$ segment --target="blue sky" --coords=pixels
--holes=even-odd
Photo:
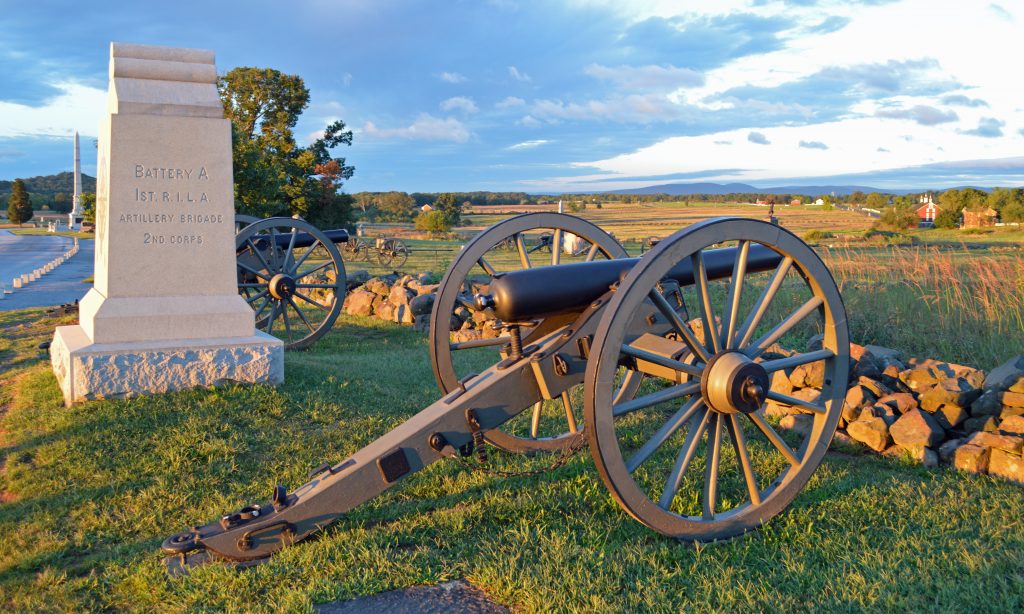
[[[1024,3],[940,0],[706,0],[633,2],[622,0],[451,0],[444,2],[401,0],[313,0],[226,2],[182,0],[167,4],[110,1],[102,3],[0,0],[0,179],[53,173],[72,168],[71,133],[82,132],[84,171],[95,174],[94,140],[105,105],[109,41],[213,49],[220,73],[237,66],[272,67],[304,78],[312,100],[296,131],[304,144],[333,119],[343,119],[355,132],[354,146],[336,151],[357,168],[346,190],[446,191],[453,190],[597,191],[679,181],[747,182],[754,184],[852,182],[880,187],[935,188],[956,185],[1024,185],[1024,89],[1018,64],[1024,55]]]

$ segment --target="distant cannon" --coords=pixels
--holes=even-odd
[[[184,564],[201,554],[236,562],[260,559],[309,536],[415,472],[440,459],[483,452],[485,442],[519,453],[561,452],[564,458],[587,443],[601,479],[622,508],[635,519],[668,537],[703,542],[726,539],[755,528],[782,512],[803,488],[825,454],[840,418],[849,372],[849,339],[844,307],[833,277],[813,250],[788,231],[758,220],[721,218],[696,224],[667,237],[641,259],[627,259],[623,247],[599,227],[571,216],[541,212],[512,218],[490,227],[465,246],[441,283],[431,316],[431,358],[444,397],[345,460],[327,462],[312,471],[310,481],[292,492],[278,485],[269,502],[251,506],[165,540],[162,549]],[[541,229],[551,232],[555,246],[566,231],[583,238],[592,246],[578,257],[567,257],[556,248],[543,265],[533,262],[524,237]],[[802,428],[780,434],[764,413],[767,401],[800,409]],[[820,397],[792,396],[780,376],[802,368],[820,384]],[[452,336],[466,333],[464,313],[487,323],[487,336],[457,341]],[[778,343],[820,333],[821,343],[801,353],[786,352]],[[516,246],[511,258],[500,262],[500,244],[510,237]],[[479,374],[461,372],[488,364]]]

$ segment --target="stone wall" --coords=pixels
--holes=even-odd
[[[905,358],[900,351],[877,346],[851,344],[851,373],[836,439],[859,444],[884,455],[911,457],[930,467],[946,463],[965,471],[995,475],[1024,484],[1024,356],[1018,356],[986,374],[978,369],[931,359]],[[344,312],[413,326],[426,333],[438,285],[432,283],[430,274],[370,277],[363,271],[349,275],[350,290],[344,302]],[[773,373],[772,390],[812,402],[819,397],[824,375],[823,362]],[[500,334],[484,314],[459,307],[450,321],[453,342],[492,337]],[[768,401],[765,414],[778,417],[783,428],[799,431],[809,430],[814,418],[803,410]],[[774,345],[766,357],[783,357],[797,353]],[[820,339],[811,340],[808,350],[820,349]],[[474,292],[487,291],[485,286],[473,287]]]
[[[851,375],[837,439],[858,443],[878,453],[914,458],[926,466],[949,464],[965,471],[992,474],[1024,484],[1024,464],[1021,459],[1024,446],[1024,355],[1014,358],[988,373],[970,367],[928,359],[907,359],[898,351],[882,347],[851,344]],[[819,395],[823,371],[822,362],[775,374],[772,389],[806,400],[815,400]],[[780,416],[782,427],[799,430],[809,428],[812,418],[800,410],[768,401],[766,414]]]

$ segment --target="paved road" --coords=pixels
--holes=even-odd
[[[0,283],[13,292],[0,299],[0,312],[31,307],[49,306],[70,303],[82,298],[92,285],[81,281],[92,275],[94,269],[93,240],[80,240],[80,251],[69,260],[38,280],[21,289],[12,289],[13,278],[38,268],[57,257],[72,246],[74,240],[68,237],[45,235],[15,235],[0,229]]]

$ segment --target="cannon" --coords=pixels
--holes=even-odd
[[[346,275],[343,261],[336,245],[349,242],[348,232],[343,229],[323,231],[302,220],[286,217],[259,219],[239,214],[236,218],[236,260],[239,293],[254,310],[257,329],[283,338],[286,349],[302,349],[310,346],[333,326],[342,308],[346,289]]]
[[[252,505],[166,539],[161,546],[172,566],[213,559],[241,562],[258,560],[316,533],[351,510],[437,460],[469,455],[488,446],[531,455],[561,451],[563,458],[587,444],[599,475],[624,512],[666,537],[699,542],[728,539],[758,527],[783,511],[804,487],[823,458],[839,422],[849,374],[849,339],[844,307],[831,273],[813,250],[784,228],[753,219],[717,218],[678,231],[635,260],[609,235],[589,222],[561,214],[535,213],[500,221],[465,246],[441,283],[431,316],[431,358],[443,397],[348,458],[327,462],[312,471],[310,481],[293,491],[277,485],[269,502]],[[554,249],[545,263],[531,261],[525,237],[540,230],[552,233],[554,246],[567,231],[588,242],[590,248],[571,258]],[[819,396],[792,396],[782,376],[798,369],[817,382]],[[467,311],[486,324],[486,337],[457,341],[452,338],[468,329],[454,325]],[[800,429],[781,430],[766,410],[768,403],[798,411]],[[510,237],[519,248],[503,264],[494,248]],[[806,351],[787,350],[813,338]]]

